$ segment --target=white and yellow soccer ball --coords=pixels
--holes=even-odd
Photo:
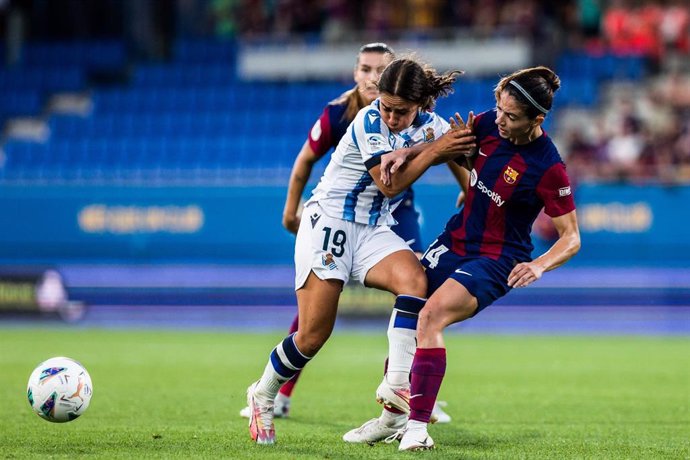
[[[85,412],[89,405],[93,391],[91,379],[87,371],[78,361],[65,357],[55,357],[47,360],[38,365],[32,373],[29,379],[27,392],[28,400],[32,408],[40,417],[51,422],[61,423],[76,419]]]

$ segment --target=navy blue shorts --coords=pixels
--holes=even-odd
[[[398,223],[390,228],[406,242],[414,252],[424,252],[424,246],[422,245],[419,221],[419,214],[415,208],[414,201],[414,194],[412,189],[408,189],[402,199],[402,201],[392,214]]]
[[[513,261],[506,259],[493,260],[487,257],[475,256],[461,256],[451,251],[451,241],[449,232],[444,232],[431,245],[426,251],[421,261],[425,268],[428,281],[428,298],[448,279],[452,278],[464,286],[478,301],[478,309],[474,312],[475,315],[511,290],[507,283],[508,276],[514,266]]]

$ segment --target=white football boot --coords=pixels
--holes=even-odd
[[[274,409],[273,404],[262,404],[255,396],[255,389],[258,383],[258,380],[247,389],[247,403],[250,410],[249,425],[249,429],[252,440],[261,445],[271,445],[275,444],[275,428],[273,422],[273,413]]]
[[[427,424],[422,422],[417,422],[412,419],[402,431],[402,437],[399,436],[400,442],[398,449],[400,451],[406,451],[429,450],[434,449],[434,442],[427,432]],[[391,440],[386,442],[392,442],[395,438]]]
[[[370,445],[382,441],[399,432],[405,425],[407,418],[405,415],[404,417],[400,417],[400,421],[392,426],[388,426],[379,418],[375,418],[368,421],[358,428],[351,430],[342,436],[344,441],[350,443],[365,443]]]
[[[392,407],[408,415],[410,412],[409,399],[410,401],[410,388],[409,384],[397,385],[396,386],[389,384],[385,375],[384,379],[377,389],[376,394],[376,399],[378,403],[387,406]],[[431,415],[430,423],[438,423],[440,414],[446,417],[446,421],[441,423],[446,423],[450,422],[450,416],[444,412],[441,408],[435,405]]]
[[[435,423],[450,423],[452,419],[450,415],[442,409],[448,406],[446,401],[436,401],[432,410],[431,419],[435,419]]]
[[[394,386],[388,383],[387,379],[385,376],[382,382],[376,390],[376,399],[378,403],[387,406],[392,407],[408,415],[410,411],[409,403],[410,395],[410,388],[409,384],[399,385]]]
[[[275,399],[274,404],[274,418],[288,418],[290,410],[290,397],[284,395],[279,392]],[[239,415],[243,418],[250,418],[251,412],[248,406],[240,410]]]
[[[289,417],[291,398],[282,394],[283,393],[278,393],[275,398],[274,403],[274,418],[287,418]]]

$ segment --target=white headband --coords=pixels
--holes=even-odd
[[[521,92],[524,97],[537,109],[544,114],[548,114],[548,111],[535,101],[531,95],[520,85],[514,80],[510,80],[509,83]]]

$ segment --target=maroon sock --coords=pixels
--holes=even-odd
[[[431,348],[425,349],[417,348],[414,358],[411,371],[411,376],[410,419],[426,423],[429,423],[432,411],[445,373],[446,365],[446,352],[445,348]]]
[[[299,317],[300,316],[296,315],[291,325],[289,332],[290,335],[298,330],[298,323]]]
[[[301,370],[300,369],[290,380],[283,384],[279,390],[279,393],[290,398],[298,379],[301,374]]]
[[[299,377],[301,373],[301,369],[288,381],[280,387],[279,393],[290,398]],[[298,322],[300,316],[296,315],[290,327],[289,334],[295,333],[298,329]]]

